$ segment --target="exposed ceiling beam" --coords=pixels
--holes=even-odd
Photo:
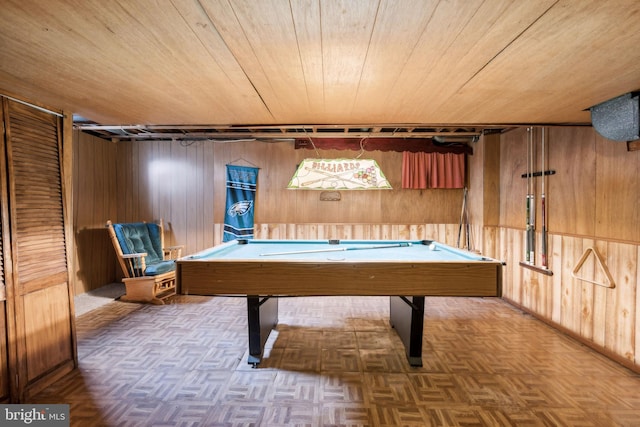
[[[472,140],[486,133],[499,133],[517,126],[530,126],[530,124],[480,125],[468,125],[456,126],[437,124],[391,124],[323,125],[231,125],[227,126],[217,125],[213,126],[203,125],[138,125],[114,126],[82,123],[76,123],[74,128],[108,140],[234,140],[242,139],[269,140],[290,140],[304,138],[429,138],[437,137],[449,139]]]

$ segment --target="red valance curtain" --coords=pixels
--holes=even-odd
[[[403,152],[402,175],[402,189],[409,189],[445,188],[447,189],[464,188],[465,184],[465,155],[462,153],[458,154],[452,153],[440,153],[410,152]]]

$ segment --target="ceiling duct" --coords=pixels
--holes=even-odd
[[[594,106],[590,108],[592,124],[596,131],[605,138],[615,141],[621,141],[626,142],[640,139],[640,92],[630,92]]]
[[[458,143],[477,143],[479,140],[479,135],[464,136],[454,135],[437,135],[432,138],[437,143],[441,144]]]

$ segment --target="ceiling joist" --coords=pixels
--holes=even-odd
[[[484,127],[421,126],[413,125],[361,125],[339,126],[335,125],[241,126],[198,126],[194,125],[176,126],[159,125],[153,126],[132,125],[128,126],[109,126],[93,124],[82,124],[76,123],[75,128],[102,138],[112,140],[235,140],[243,139],[268,140],[290,140],[304,138],[425,138],[437,137],[465,139],[469,140],[479,137],[485,129]]]

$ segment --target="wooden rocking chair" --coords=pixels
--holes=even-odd
[[[164,304],[164,299],[176,294],[175,260],[181,256],[183,246],[175,246],[164,248],[163,222],[149,223],[143,222],[114,224],[108,220],[106,224],[124,276],[123,280],[127,293],[119,299],[123,301],[140,302],[148,302],[156,304]]]

